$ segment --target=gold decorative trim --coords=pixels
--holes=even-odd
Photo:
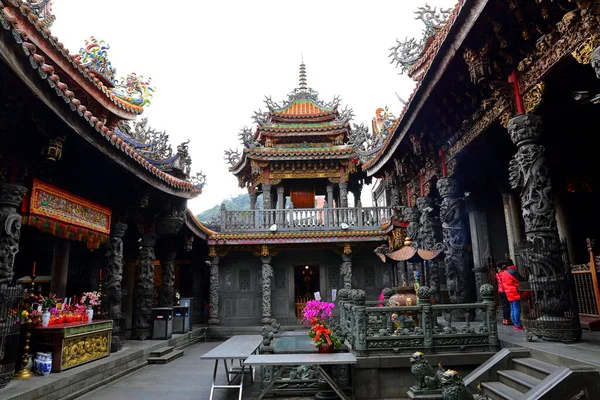
[[[545,89],[545,84],[542,80],[534,86],[531,90],[526,93],[523,97],[524,106],[527,113],[535,111],[539,106],[542,102]]]
[[[593,36],[590,36],[574,50],[571,54],[575,59],[578,63],[586,65],[591,63],[591,57],[596,45],[595,41]]]

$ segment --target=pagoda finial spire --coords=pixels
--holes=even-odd
[[[303,60],[303,53],[301,56],[300,72],[300,76],[299,81],[301,91],[302,90],[306,90],[307,88],[306,75],[306,67]]]

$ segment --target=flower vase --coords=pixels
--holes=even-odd
[[[89,305],[87,307],[86,313],[87,311],[87,323],[91,323],[94,313],[93,306]]]
[[[51,315],[48,309],[46,309],[48,308],[44,309],[42,315],[41,314],[42,327],[48,327],[50,321]]]
[[[321,353],[333,353],[334,351],[334,344],[325,344],[327,343],[320,345],[318,348],[318,352]]]
[[[50,353],[42,353],[42,355],[39,362],[39,371],[42,376],[46,376],[50,374],[52,367],[52,354]]]

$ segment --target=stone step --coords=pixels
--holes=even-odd
[[[184,355],[184,350],[176,350],[169,352],[159,357],[149,357],[147,361],[148,361],[148,364],[166,364]]]
[[[523,398],[523,393],[503,383],[499,382],[482,382],[480,387],[484,388],[485,392],[491,399],[496,400],[519,400]]]
[[[150,354],[151,357],[160,357],[164,355],[173,351],[175,347],[171,346],[166,346],[153,351]]]
[[[514,369],[541,380],[545,379],[549,375],[558,369],[558,367],[548,363],[532,358],[517,358],[513,359]]]
[[[539,384],[541,380],[516,370],[500,370],[496,373],[498,373],[500,382],[520,391],[520,392],[525,393],[531,389]]]

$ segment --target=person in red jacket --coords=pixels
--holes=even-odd
[[[502,308],[503,316],[503,322],[502,320],[503,325],[512,325],[510,304],[506,296],[502,283],[501,277],[501,273],[506,270],[506,265],[499,262],[497,265],[496,279],[499,296],[500,304]]]
[[[522,280],[513,261],[509,259],[500,262],[501,264],[506,266],[506,268],[500,275],[500,280],[502,284],[504,292],[510,304],[511,311],[511,315],[515,331],[516,330],[523,330],[523,326],[521,325],[520,314],[520,301],[521,297],[518,288],[520,279]]]

